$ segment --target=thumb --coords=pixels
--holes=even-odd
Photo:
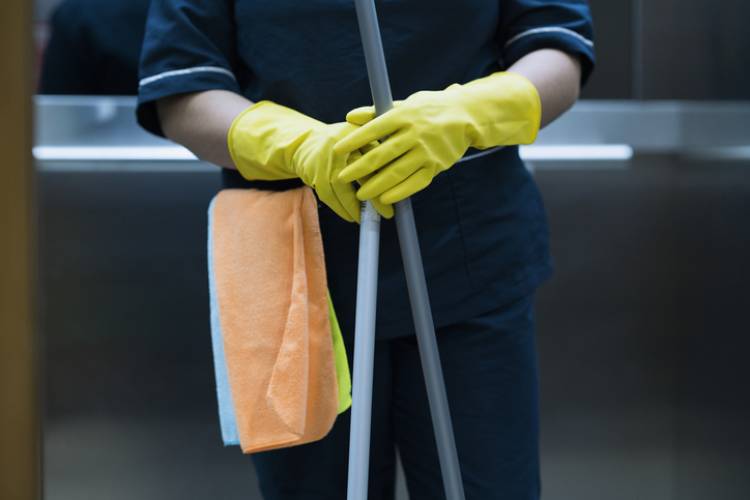
[[[355,108],[348,113],[346,117],[346,121],[352,124],[361,126],[374,119],[376,115],[374,106],[365,106],[363,107]],[[398,100],[393,102],[393,106],[398,108],[404,101]]]

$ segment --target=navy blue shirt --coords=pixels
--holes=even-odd
[[[300,111],[324,122],[340,122],[351,108],[372,103],[353,2],[346,0],[153,0],[141,59],[138,119],[146,129],[162,135],[155,107],[156,100],[174,94],[219,89],[240,93],[253,101],[268,99]],[[530,294],[551,272],[547,223],[538,189],[519,157],[517,148],[509,148],[460,164],[437,177],[429,188],[412,197],[436,326],[442,326],[464,320]],[[582,62],[584,82],[592,70],[594,60],[590,12],[586,0],[382,0],[377,5],[394,98],[402,99],[419,90],[440,90],[453,83],[467,82],[507,67],[535,49],[556,48],[578,56]],[[320,214],[331,294],[343,325],[353,324],[358,236],[358,226],[344,222],[323,205]],[[394,223],[382,221],[378,317],[378,337],[391,337],[412,333],[410,311]],[[290,184],[246,182],[235,172],[223,172],[226,187],[286,187]]]

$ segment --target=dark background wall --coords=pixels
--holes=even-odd
[[[584,98],[595,99],[750,99],[750,71],[748,61],[750,50],[750,31],[747,27],[747,21],[750,17],[750,2],[743,0],[723,0],[719,2],[708,0],[589,0],[595,20],[598,68],[584,94]],[[43,23],[60,0],[37,0],[37,20]]]
[[[599,99],[679,99],[702,100],[729,99],[750,99],[750,30],[746,27],[750,14],[750,3],[745,0],[728,0],[717,2],[706,0],[590,0],[595,22],[598,63],[597,70],[584,93],[584,98]]]
[[[643,0],[643,58],[645,71],[643,83],[644,97],[658,99],[750,99],[750,31],[747,24],[750,19],[750,2],[743,0],[724,0],[720,1],[700,0]]]
[[[750,234],[750,179],[748,162],[693,161],[676,157],[639,157],[627,168],[597,171],[578,164],[536,171],[549,214],[557,274],[541,288],[538,299],[538,340],[542,380],[542,458],[546,500],[746,500],[750,492],[749,365],[750,339],[747,326]],[[45,475],[47,500],[90,498],[154,500],[213,498],[257,500],[252,463],[237,450],[221,448],[211,360],[206,273],[206,206],[218,186],[216,174],[59,173],[43,173],[40,184],[42,322],[45,375]]]
[[[539,293],[539,344],[542,374],[544,486],[547,500],[746,500],[750,495],[747,471],[750,466],[748,328],[750,266],[747,259],[750,188],[749,163],[639,156],[624,168],[601,170],[575,164],[536,172],[549,212],[557,273]],[[246,456],[220,446],[210,353],[205,255],[205,209],[219,182],[215,175],[199,173],[139,173],[45,172],[40,175],[40,304],[45,389],[44,470],[46,500],[90,498],[156,500],[205,498],[258,499],[252,467]],[[590,99],[749,99],[750,3],[743,0],[591,0],[596,24],[599,66],[583,96]]]
[[[635,8],[632,0],[592,0],[590,3],[594,18],[595,26],[595,39],[597,55],[597,67],[584,93],[584,98],[595,99],[628,99],[634,97],[634,74],[632,70],[634,65],[633,36],[635,32],[634,20]]]

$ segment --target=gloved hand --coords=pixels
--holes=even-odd
[[[376,140],[381,142],[344,168],[337,177],[342,182],[360,181],[362,185],[356,196],[361,200],[375,200],[387,204],[396,203],[427,187],[436,175],[454,165],[465,153],[469,147],[484,149],[496,146],[528,144],[534,141],[540,127],[541,115],[541,101],[536,87],[524,77],[513,73],[499,72],[463,85],[455,84],[442,91],[420,91],[395,104],[393,109],[376,118],[373,106],[354,109],[347,116],[347,121],[362,127],[341,138],[334,147],[335,154],[345,155],[354,152]]]
[[[340,180],[337,175],[348,163],[362,156],[358,149],[342,154],[334,154],[333,147],[336,142],[358,127],[345,122],[332,124],[326,124],[286,107],[267,101],[261,101],[251,106],[235,118],[229,130],[227,139],[229,152],[240,174],[248,180],[275,180],[299,178],[307,185],[315,189],[319,199],[346,221],[360,221],[360,204],[355,195],[355,188],[351,182]],[[392,206],[377,202],[374,207],[386,218],[394,216]]]

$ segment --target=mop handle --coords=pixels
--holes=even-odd
[[[350,429],[347,500],[367,500],[368,492],[370,439],[371,427],[375,330],[380,227],[380,217],[370,202],[362,204],[359,249],[356,301],[355,331]]]
[[[464,492],[439,354],[413,212],[410,199],[396,204],[396,221],[402,257],[428,397],[446,496],[450,500],[464,500]],[[383,114],[393,107],[391,90],[374,0],[355,0],[357,15],[376,114]],[[364,492],[360,489],[357,496],[349,496],[350,500],[365,500],[367,496],[367,469],[365,468]],[[350,468],[350,488],[353,481]]]
[[[362,203],[360,227],[356,304],[354,355],[347,494],[347,500],[367,500],[368,494],[374,355],[380,229],[380,217],[370,202]],[[393,106],[378,25],[373,4],[357,1],[356,5],[360,31],[363,39],[372,40],[364,46],[371,89],[382,89],[373,95],[376,109],[383,112]]]

